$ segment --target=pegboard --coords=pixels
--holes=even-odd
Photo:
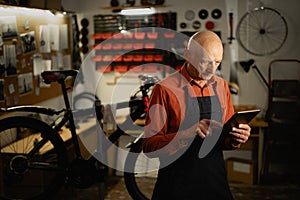
[[[43,83],[40,76],[40,72],[47,69],[58,69],[71,68],[72,56],[71,38],[70,15],[56,15],[48,10],[34,9],[19,7],[0,5],[0,93],[0,107],[9,107],[18,105],[33,104],[58,96],[61,92],[58,84],[54,84],[47,86]]]

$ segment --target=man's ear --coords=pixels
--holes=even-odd
[[[190,61],[191,59],[191,55],[189,50],[187,49],[185,49],[184,52],[184,56],[185,60]]]

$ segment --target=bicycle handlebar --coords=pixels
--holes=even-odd
[[[154,76],[146,74],[142,74],[138,76],[139,79],[143,81],[143,85],[146,85],[150,87],[156,84],[159,80],[160,79],[156,76]]]

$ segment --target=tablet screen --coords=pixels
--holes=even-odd
[[[247,124],[261,111],[258,109],[254,109],[256,110],[249,110],[236,112],[224,125],[223,127],[223,131],[221,132],[227,132],[231,131],[232,127],[238,127],[239,124]]]

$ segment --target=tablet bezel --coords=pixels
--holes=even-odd
[[[252,110],[248,110],[236,112],[228,121],[224,124],[222,132],[229,132],[234,127],[238,127],[239,124],[249,124],[252,119],[254,119],[261,110],[259,109],[254,109]]]

